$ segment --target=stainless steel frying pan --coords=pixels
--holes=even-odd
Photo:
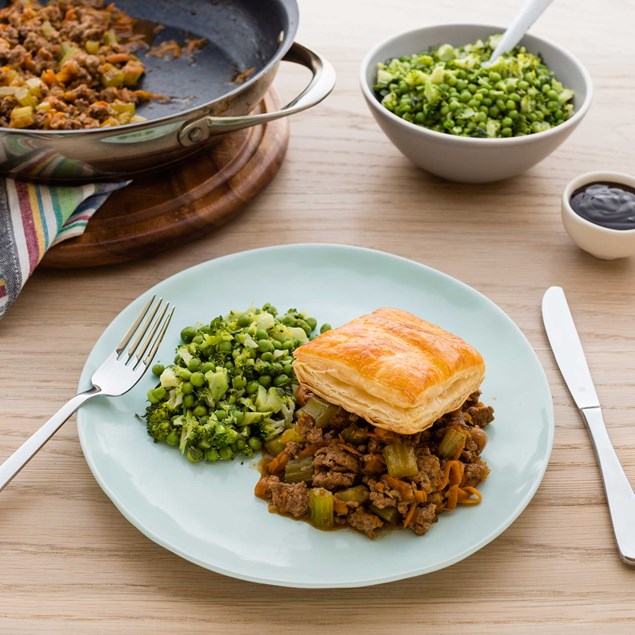
[[[70,181],[104,179],[130,175],[175,162],[212,142],[217,135],[284,117],[314,106],[329,94],[335,84],[335,71],[322,56],[294,42],[299,20],[296,0],[117,0],[116,6],[141,22],[144,32],[152,32],[148,25],[161,24],[164,28],[154,36],[153,45],[172,39],[182,42],[189,38],[207,38],[207,43],[191,57],[183,56],[170,60],[145,55],[143,51],[137,52],[147,66],[141,88],[171,97],[168,103],[149,102],[138,107],[137,112],[146,118],[144,122],[108,128],[61,131],[36,131],[0,128],[0,172],[14,177],[48,181]],[[278,111],[256,115],[249,114],[261,100],[271,85],[281,60],[296,63],[311,70],[312,79],[302,93]],[[236,85],[235,78],[239,72],[254,68],[244,84]]]

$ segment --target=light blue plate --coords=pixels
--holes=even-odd
[[[78,411],[78,429],[83,452],[96,480],[126,518],[149,538],[184,558],[219,573],[251,581],[293,587],[354,587],[386,582],[432,572],[462,560],[493,540],[520,515],[538,488],[551,455],[554,428],[551,396],[545,375],[529,343],[509,317],[483,295],[452,278],[420,264],[385,253],[346,246],[313,244],[282,246],[239,253],[200,264],[163,281],[132,303],[110,324],[90,354],[81,377],[81,388],[87,387],[92,372],[107,355],[150,294],[156,293],[176,304],[177,311],[156,360],[171,362],[181,327],[229,312],[269,302],[281,310],[297,307],[334,326],[385,305],[405,309],[466,339],[482,353],[488,366],[482,399],[495,408],[496,420],[488,429],[489,442],[484,454],[492,473],[482,486],[483,502],[477,507],[463,507],[443,515],[423,538],[406,531],[393,531],[373,541],[351,530],[321,532],[304,523],[268,513],[266,504],[252,495],[259,475],[254,461],[191,465],[172,447],[154,444],[135,415],[144,413],[146,391],[155,383],[149,373],[123,398],[96,398]]]

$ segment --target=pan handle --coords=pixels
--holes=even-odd
[[[310,83],[299,95],[278,111],[263,114],[228,117],[221,117],[208,116],[186,124],[181,129],[178,134],[179,142],[184,146],[190,146],[198,144],[212,135],[220,134],[269,122],[304,110],[314,106],[324,99],[332,90],[335,84],[335,71],[332,65],[323,57],[298,43],[294,42],[282,60],[299,64],[309,69],[313,75]]]

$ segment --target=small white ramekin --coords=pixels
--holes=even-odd
[[[635,230],[617,230],[604,227],[588,221],[577,214],[570,205],[570,201],[574,192],[588,184],[596,182],[623,184],[635,189],[635,177],[624,173],[599,171],[582,174],[570,181],[563,191],[561,206],[562,222],[567,233],[570,237],[580,248],[599,259],[609,260],[628,257],[635,254]]]

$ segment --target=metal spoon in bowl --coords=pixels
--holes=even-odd
[[[526,0],[521,10],[511,24],[504,33],[489,60],[482,63],[482,67],[486,68],[492,65],[500,55],[510,50],[517,44],[527,31],[550,4],[554,0]]]

